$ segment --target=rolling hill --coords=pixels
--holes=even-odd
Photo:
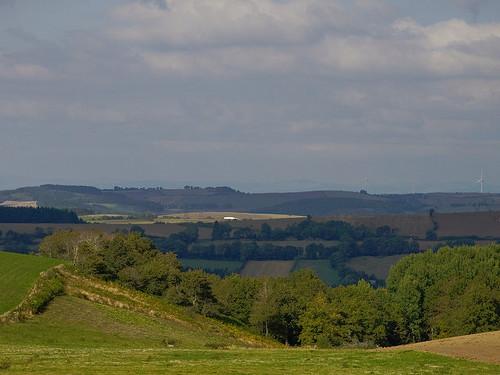
[[[23,255],[15,255],[11,257],[2,255],[3,267],[0,271],[0,281],[2,296],[10,289],[14,290],[15,297],[9,298],[11,308],[0,317],[0,321],[28,321],[20,325],[12,324],[0,324],[0,344],[5,344],[14,339],[42,345],[97,347],[105,346],[164,347],[169,345],[192,348],[215,347],[275,347],[280,345],[273,342],[239,329],[202,316],[147,295],[96,279],[81,276],[62,265],[49,268],[59,262],[42,257]],[[51,285],[50,280],[59,280],[63,286],[63,292],[52,301],[47,299],[48,304],[45,311],[45,303],[38,302],[46,296],[45,285]],[[40,274],[37,280],[32,270],[49,270]],[[21,293],[25,299],[19,306],[17,302]],[[13,278],[11,273],[19,271],[20,277]],[[33,311],[33,305],[42,307],[37,311]],[[44,313],[35,315],[39,311]]]
[[[189,187],[182,189],[144,188],[125,188],[103,189],[85,186],[44,185],[33,187],[25,187],[13,190],[0,191],[0,203],[4,201],[36,201],[39,206],[75,209],[81,213],[144,213],[163,214],[194,211],[225,211],[305,215],[324,215],[422,213],[432,208],[439,212],[463,212],[500,210],[500,194],[458,193],[442,193],[387,195],[375,195],[363,193],[340,191],[319,191],[280,193],[244,193],[228,187],[211,187],[207,188]]]
[[[32,256],[3,257],[0,273],[0,285],[4,286],[2,293],[11,287],[26,295],[25,304],[42,292],[40,280],[55,278],[63,284],[63,293],[55,298],[37,314],[20,322],[0,323],[0,374],[27,374],[124,374],[129,373],[168,374],[273,374],[338,373],[363,374],[368,372],[376,374],[423,373],[435,374],[468,373],[497,374],[499,367],[491,364],[460,360],[409,350],[395,351],[288,349],[275,342],[169,304],[160,299],[127,289],[115,284],[81,276],[62,264],[54,267],[43,258]],[[37,278],[33,272],[23,278],[36,286],[28,293],[27,287],[20,287],[9,274],[8,269],[22,270],[27,269],[46,270]]]

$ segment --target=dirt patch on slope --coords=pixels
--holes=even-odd
[[[437,340],[381,349],[384,350],[412,350],[428,352],[454,357],[491,363],[500,364],[500,330],[495,332],[483,333]]]

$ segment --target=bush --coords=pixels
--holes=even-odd
[[[11,366],[11,362],[8,360],[4,359],[0,359],[0,370],[6,370],[10,368]]]
[[[33,314],[41,312],[49,302],[53,300],[57,296],[61,295],[64,291],[64,287],[60,279],[53,273],[49,273],[47,276],[47,279],[43,279],[40,283],[39,288],[28,300],[28,305]]]

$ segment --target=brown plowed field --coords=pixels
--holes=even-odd
[[[495,332],[483,333],[437,340],[381,349],[384,350],[412,350],[428,352],[454,357],[493,363],[500,364],[500,330]],[[499,371],[500,374],[500,366]]]
[[[435,217],[439,225],[438,232],[439,237],[467,235],[480,237],[481,238],[500,238],[500,212],[472,212],[468,213],[446,214],[436,214]]]

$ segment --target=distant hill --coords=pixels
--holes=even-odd
[[[73,209],[80,213],[149,213],[153,214],[195,211],[221,211],[288,214],[321,216],[330,215],[355,215],[425,213],[432,209],[442,213],[453,212],[500,211],[500,194],[458,193],[445,193],[373,195],[364,193],[340,191],[320,191],[277,193],[244,193],[228,187],[215,187],[201,188],[188,186],[183,189],[139,188],[127,188],[101,189],[85,186],[44,185],[35,187],[25,187],[13,190],[0,191],[0,201],[37,201],[39,206]]]

